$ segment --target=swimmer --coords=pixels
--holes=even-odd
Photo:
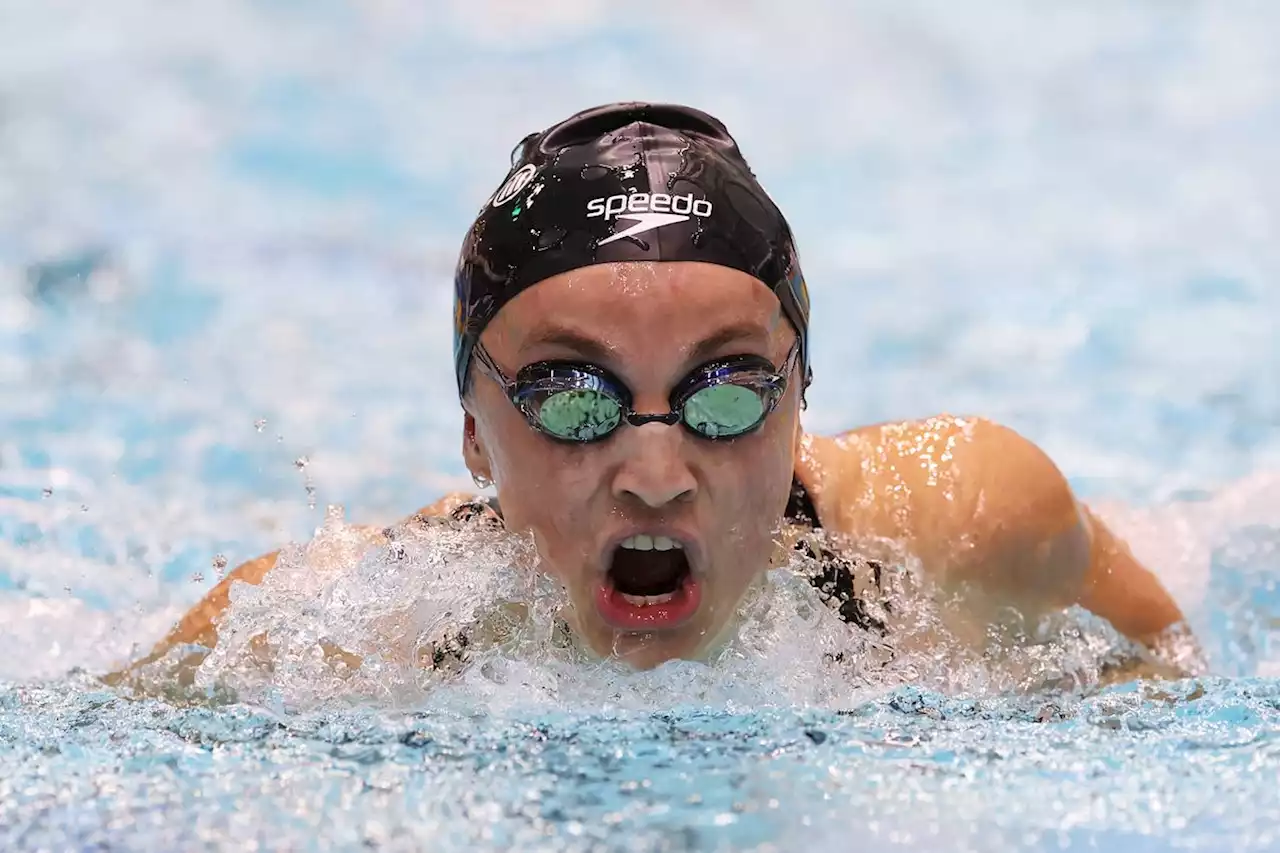
[[[792,232],[719,119],[674,104],[620,103],[589,109],[524,139],[513,154],[514,166],[480,211],[463,244],[455,278],[455,373],[463,414],[462,455],[478,485],[496,487],[496,501],[452,494],[421,510],[413,518],[483,516],[533,540],[542,569],[562,582],[570,602],[564,620],[581,647],[641,668],[709,655],[732,634],[734,613],[754,583],[795,548],[812,558],[811,582],[842,619],[881,634],[893,629],[883,610],[863,601],[910,553],[920,574],[946,595],[956,623],[973,625],[978,638],[1010,612],[1029,623],[1075,604],[1085,607],[1167,663],[1166,675],[1187,671],[1173,640],[1189,641],[1180,609],[1155,577],[1074,494],[1060,470],[1032,441],[983,418],[946,416],[861,427],[833,437],[806,434],[800,423],[810,379],[809,298]],[[240,565],[181,620],[146,661],[187,643],[212,649],[232,583],[259,584],[276,562],[275,552]],[[803,535],[817,528],[846,545],[833,549]]]

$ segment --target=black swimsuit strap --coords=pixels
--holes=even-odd
[[[807,490],[799,478],[793,475],[793,480],[790,497],[784,515],[784,519],[793,523],[821,530],[822,525],[812,499]]]
[[[487,517],[490,523],[501,526],[503,520],[497,497],[478,496],[459,505],[449,515],[456,521],[467,522],[480,517]]]
[[[888,633],[884,622],[872,613],[867,603],[860,598],[856,590],[854,570],[856,564],[861,563],[870,571],[872,581],[877,589],[882,589],[882,564],[878,561],[850,557],[832,550],[820,541],[801,538],[795,547],[798,552],[816,561],[815,571],[807,576],[809,582],[844,621],[881,635]],[[812,497],[798,477],[793,476],[791,493],[784,517],[787,522],[819,531],[822,526]],[[887,613],[890,606],[885,602],[881,604]]]

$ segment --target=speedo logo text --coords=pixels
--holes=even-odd
[[[652,213],[675,214],[683,216],[694,215],[701,217],[709,217],[714,209],[712,203],[704,199],[695,199],[692,193],[683,195],[672,195],[664,193],[635,193],[631,194],[620,194],[592,199],[587,204],[587,218],[604,217],[606,220],[632,213]]]
[[[600,241],[598,245],[603,246],[625,238],[631,238],[667,225],[687,221],[692,214],[703,218],[711,216],[713,205],[708,200],[695,198],[692,194],[674,195],[663,193],[635,193],[631,194],[619,194],[590,200],[587,205],[587,218],[604,218],[606,222],[615,219],[630,219],[633,224]]]

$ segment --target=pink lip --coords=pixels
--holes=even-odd
[[[607,576],[596,586],[595,599],[598,612],[607,624],[616,629],[631,631],[658,630],[674,628],[687,621],[697,612],[701,602],[701,583],[691,574],[687,574],[670,601],[659,604],[637,605],[626,601]]]

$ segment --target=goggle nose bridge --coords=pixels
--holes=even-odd
[[[632,426],[640,426],[651,423],[660,423],[669,426],[679,424],[681,416],[679,412],[673,411],[662,414],[646,414],[627,410],[622,414],[627,423]]]

